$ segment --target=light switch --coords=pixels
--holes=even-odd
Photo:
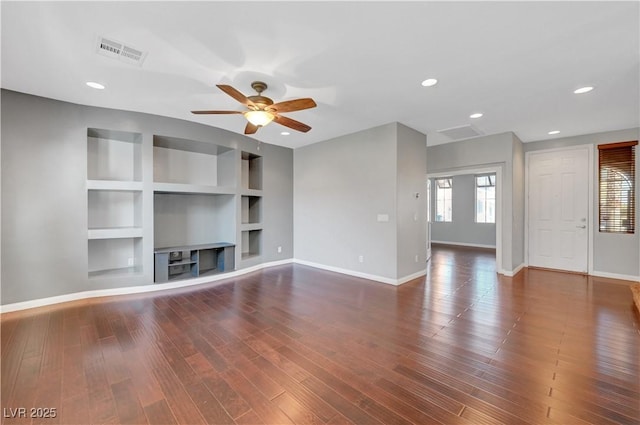
[[[378,214],[377,217],[377,221],[380,222],[388,222],[389,220],[389,215],[387,214]]]

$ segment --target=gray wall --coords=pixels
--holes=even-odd
[[[156,134],[213,143],[263,155],[263,253],[258,262],[265,262],[293,258],[293,229],[292,150],[258,142],[242,135],[191,122],[146,114],[84,106],[2,90],[2,155],[1,159],[2,229],[1,251],[2,255],[2,304],[6,304],[90,290],[152,283],[153,218],[152,195],[153,166],[152,137]],[[142,280],[118,281],[98,287],[88,281],[87,270],[87,127],[143,133],[144,220],[147,224],[144,231],[145,275]],[[282,246],[282,254],[276,251],[276,246]],[[239,268],[245,268],[248,264],[235,264]]]
[[[599,210],[598,201],[598,165],[597,144],[636,140],[640,139],[640,128],[633,128],[624,130],[561,138],[523,144],[525,152],[576,146],[588,144],[593,146],[593,203],[592,207],[593,227],[593,271],[630,276],[640,276],[640,227],[636,222],[636,233],[631,235],[625,234],[599,233],[598,216]],[[640,211],[640,175],[636,171],[636,211]],[[640,169],[640,154],[636,151],[636,170]]]
[[[425,269],[426,253],[426,206],[425,202],[426,148],[426,136],[397,123],[392,123],[294,150],[294,198],[295,258],[326,266],[392,279],[399,279]],[[388,222],[378,222],[378,215],[388,215]],[[363,256],[365,262],[359,263],[358,256]]]
[[[293,189],[293,150],[269,144],[262,144],[260,152],[263,157],[262,179],[264,195],[262,199],[262,215],[264,224],[262,246],[263,253],[262,257],[264,261],[272,261],[293,258],[294,248],[293,236],[294,232]],[[282,247],[282,253],[277,252],[277,247]]]
[[[431,237],[433,242],[442,242],[478,245],[495,247],[496,241],[496,225],[493,223],[475,223],[475,175],[471,174],[453,176],[452,207],[452,222],[432,222],[431,227],[432,232]],[[436,191],[434,183],[432,181],[432,195],[433,199],[431,203],[432,217],[435,217],[435,201]]]
[[[507,272],[512,271],[521,265],[524,261],[523,250],[524,242],[523,219],[514,215],[523,209],[523,198],[520,194],[523,190],[523,182],[522,178],[524,165],[520,155],[514,155],[514,149],[519,149],[519,141],[512,132],[474,138],[451,143],[427,147],[427,169],[430,174],[458,171],[467,169],[490,168],[500,167],[502,171],[502,199],[497,201],[502,203],[502,269]]]
[[[512,176],[512,224],[511,228],[512,236],[512,265],[516,267],[525,263],[525,253],[524,249],[525,233],[525,172],[526,174],[525,166],[524,145],[516,135],[512,134],[513,139]]]
[[[296,259],[388,278],[396,278],[396,156],[396,125],[389,124],[296,149],[294,155],[294,242]],[[389,222],[377,222],[377,214],[388,214]],[[364,257],[363,264],[358,261],[359,255]]]
[[[397,274],[399,278],[411,275],[425,269],[426,260],[426,187],[425,183],[426,167],[426,135],[398,123],[397,130],[397,246]]]

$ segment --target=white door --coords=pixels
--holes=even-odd
[[[589,147],[529,154],[528,179],[528,212],[529,236],[528,243],[529,265],[532,266],[586,273],[588,269],[588,253],[589,171]]]

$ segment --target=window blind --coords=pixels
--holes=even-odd
[[[639,141],[625,142],[599,145],[599,232],[628,233],[634,233],[635,229],[635,147]]]

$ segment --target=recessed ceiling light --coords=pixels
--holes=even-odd
[[[551,135],[559,134],[561,132],[558,130],[552,130],[554,131],[549,131],[548,134]]]
[[[473,119],[482,117],[484,115],[481,113],[473,113],[475,114],[471,114],[470,117],[471,118]]]
[[[281,135],[286,136],[290,135],[290,132],[284,131],[280,133]]]
[[[586,86],[584,87],[579,88],[575,90],[574,89],[574,94],[581,94],[589,92],[593,90],[595,88],[591,86]]]
[[[438,80],[433,78],[431,78],[424,80],[421,84],[422,86],[426,87],[435,86],[433,85],[437,84]]]
[[[86,85],[92,88],[97,89],[101,89],[99,90],[105,89],[105,86],[99,83],[95,82],[87,82]]]

